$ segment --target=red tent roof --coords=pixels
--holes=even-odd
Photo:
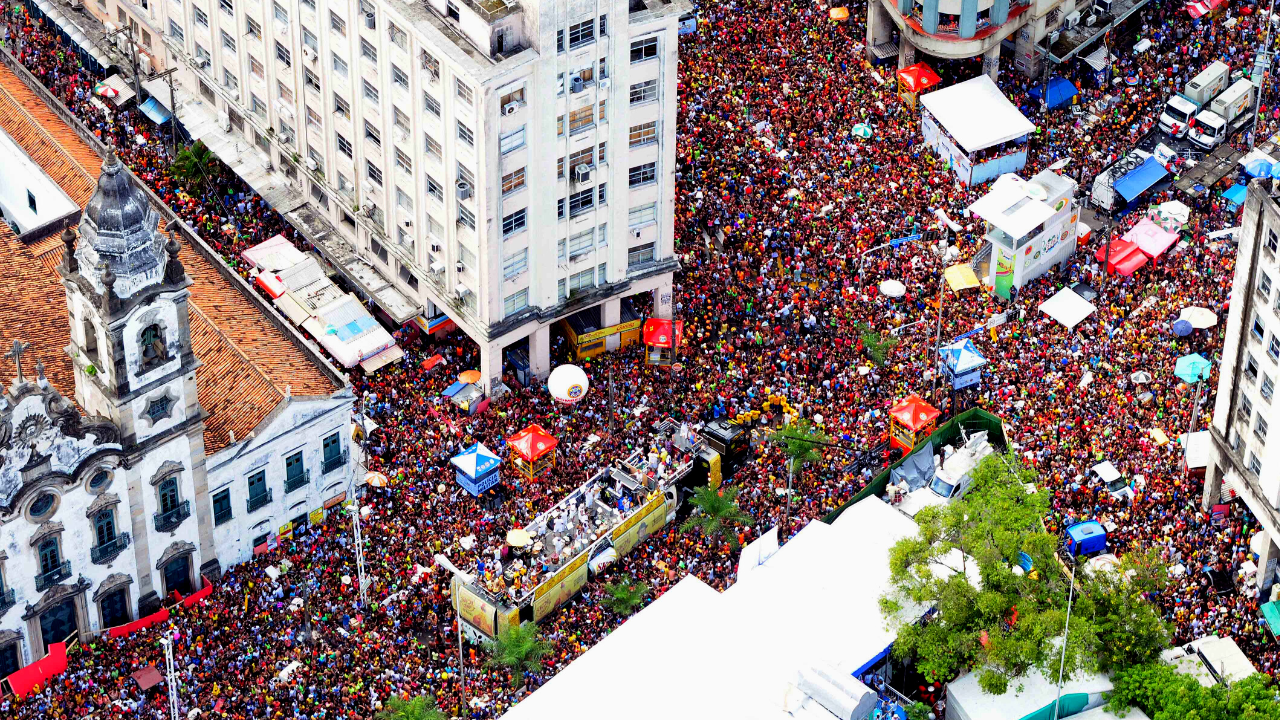
[[[899,78],[911,92],[919,92],[936,86],[942,82],[940,78],[926,63],[920,62],[897,71]]]
[[[913,394],[900,401],[889,410],[889,414],[904,426],[913,431],[921,429],[940,415],[940,411],[930,405],[918,396]]]
[[[643,329],[643,340],[646,345],[664,348],[672,348],[674,343],[674,332],[672,320],[666,319],[653,318],[646,320]]]
[[[559,442],[538,425],[534,424],[527,427],[511,437],[507,438],[507,442],[520,457],[528,462],[532,462],[554,449]]]

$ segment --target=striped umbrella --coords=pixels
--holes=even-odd
[[[851,132],[853,136],[866,140],[872,139],[873,134],[873,130],[868,124],[860,123],[851,128]]]

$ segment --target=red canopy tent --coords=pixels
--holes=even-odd
[[[916,107],[918,97],[922,93],[935,88],[942,82],[940,78],[926,63],[920,62],[897,71],[899,96],[903,102],[913,109]]]
[[[1130,261],[1127,266],[1132,266],[1134,270],[1146,263],[1146,256],[1142,253],[1137,244],[1128,240],[1118,239],[1111,241],[1109,254],[1107,244],[1100,248],[1095,254],[1095,259],[1101,262],[1107,262],[1107,272],[1118,272],[1121,265],[1125,263],[1133,255],[1142,256],[1143,262]]]
[[[519,472],[530,480],[547,468],[554,467],[556,446],[559,442],[536,423],[520,431],[506,440],[513,451],[512,461]]]
[[[1114,271],[1123,276],[1130,276],[1139,269],[1151,261],[1150,259],[1144,252],[1138,251],[1129,254],[1118,262],[1114,263]]]
[[[896,404],[889,411],[890,419],[890,447],[901,447],[906,452],[910,452],[918,443],[928,437],[934,430],[941,412],[913,393]]]
[[[651,318],[645,321],[642,331],[643,340],[648,349],[646,356],[647,363],[653,365],[671,365],[674,361],[674,355],[682,341],[683,327],[683,321],[655,318]]]
[[[50,643],[46,657],[30,664],[9,675],[6,679],[12,692],[19,697],[23,697],[33,691],[36,687],[47,684],[49,680],[65,671],[67,667],[66,643]]]

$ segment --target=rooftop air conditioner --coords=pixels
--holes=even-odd
[[[1054,29],[1049,35],[1049,41],[1050,45],[1057,43],[1060,37],[1060,31]]]
[[[308,61],[314,63],[317,58],[317,53],[308,46],[304,46],[302,49],[302,56]]]
[[[573,168],[573,177],[576,184],[583,184],[589,182],[590,178],[590,166],[585,164],[579,164]]]
[[[272,162],[271,155],[267,152],[262,150],[258,150],[258,154],[260,159],[264,164],[267,170],[272,170]]]
[[[633,236],[636,240],[641,238],[641,230],[637,229],[632,231],[633,232]]]
[[[69,6],[73,9],[80,9],[84,6],[80,0],[69,0]]]
[[[471,291],[465,286],[460,284],[455,287],[455,292],[458,298],[461,299],[465,298]]]
[[[200,69],[206,69],[210,66],[211,62],[209,58],[202,57],[197,60],[197,67]]]
[[[597,82],[601,90],[607,90],[610,86],[610,80],[607,78],[603,78]]]
[[[1098,12],[1110,13],[1112,6],[1112,0],[1094,0],[1093,7]]]
[[[138,55],[139,65],[142,73],[148,76],[152,74],[152,62],[150,57],[146,55],[140,54]]]
[[[230,132],[231,127],[230,120],[229,116],[224,114],[220,114],[218,119],[219,121],[219,126],[223,132]]]
[[[314,171],[318,169],[318,164],[316,160],[310,157],[309,157],[304,160],[306,166],[309,171]]]
[[[439,274],[444,272],[445,268],[444,264],[438,261],[433,261],[430,265],[430,269],[431,273],[435,274]]]
[[[1084,18],[1084,22],[1087,27],[1091,27],[1095,26],[1098,21],[1098,17],[1095,13],[1091,13]]]
[[[365,16],[365,20],[367,28],[372,29],[376,29],[376,18],[374,12],[368,12]]]
[[[432,252],[438,253],[442,251],[442,247],[439,243],[434,243],[430,246]]]
[[[407,228],[411,228],[412,226],[412,220],[410,219],[405,219],[403,222],[404,227]]]
[[[459,260],[455,265],[456,272],[461,273],[465,272],[465,265]]]
[[[1067,15],[1064,21],[1064,28],[1069,30],[1078,26],[1081,19],[1081,15],[1080,11],[1074,11]]]
[[[457,194],[459,200],[466,200],[472,198],[472,190],[471,186],[468,182],[459,180],[456,184]]]
[[[581,76],[577,74],[571,75],[570,88],[571,93],[580,93],[585,87],[585,82]]]
[[[503,106],[503,115],[511,115],[518,111],[520,104],[517,102],[510,102]]]

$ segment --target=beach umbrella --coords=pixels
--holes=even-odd
[[[1271,172],[1271,178],[1280,178],[1280,163],[1272,165]]]
[[[881,282],[879,286],[880,292],[886,296],[892,298],[900,298],[905,295],[906,289],[904,285],[900,281],[889,279]]]
[[[1178,358],[1175,365],[1175,375],[1189,385],[1208,378],[1212,363],[1196,352]]]
[[[873,130],[867,123],[860,123],[855,125],[851,129],[851,133],[856,137],[866,140],[871,139],[873,135]]]
[[[1152,376],[1147,371],[1136,371],[1130,375],[1130,380],[1136,384],[1144,384],[1152,382]]]
[[[1172,323],[1172,331],[1175,336],[1182,337],[1190,335],[1194,329],[1190,322],[1179,318]]]
[[[96,95],[107,98],[114,98],[119,96],[119,91],[115,88],[108,85],[104,82],[99,82],[94,87],[93,91]]]
[[[365,484],[375,487],[386,487],[389,483],[388,477],[383,473],[375,471],[371,471],[365,475]]]
[[[1265,177],[1269,177],[1272,171],[1272,164],[1266,160],[1258,158],[1249,163],[1245,168],[1246,173],[1251,177],[1258,178]]]
[[[1179,316],[1179,320],[1184,320],[1190,323],[1193,328],[1198,329],[1205,329],[1213,327],[1218,323],[1218,318],[1216,314],[1207,308],[1192,306],[1183,309]]]
[[[477,370],[467,370],[458,375],[458,381],[464,383],[473,383],[478,382],[481,378],[481,373]]]
[[[517,528],[509,531],[506,536],[506,540],[507,544],[513,547],[524,547],[531,544],[532,540],[529,534],[523,529]]]

